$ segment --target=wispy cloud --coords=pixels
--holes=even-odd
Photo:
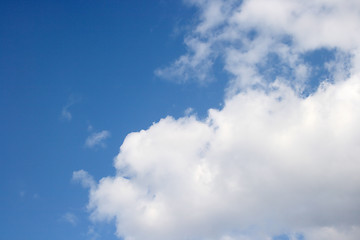
[[[184,112],[185,116],[187,116],[191,115],[194,111],[194,109],[190,107],[187,108],[187,110],[186,108]]]
[[[23,190],[19,192],[19,196],[22,198],[28,197],[27,198],[30,196],[32,196],[32,199],[39,199],[40,197],[38,193],[34,193],[32,194],[28,192],[27,192],[24,190]]]
[[[72,115],[69,110],[68,110],[71,105],[67,105],[63,107],[61,114],[62,119],[69,121],[72,119]]]
[[[75,214],[71,213],[72,212],[68,212],[64,214],[61,218],[61,220],[65,221],[69,223],[74,226],[76,226],[78,222],[78,219]]]
[[[25,196],[26,192],[22,190],[22,191],[19,192],[19,196],[23,198]]]
[[[102,236],[96,231],[94,226],[90,226],[89,225],[87,234],[90,238],[90,240],[96,240],[100,238]]]
[[[80,101],[80,98],[73,95],[71,95],[68,99],[68,100],[67,104],[63,107],[61,113],[61,117],[63,120],[70,121],[72,120],[72,115],[69,109],[70,109],[71,106]]]
[[[89,148],[92,148],[96,146],[100,146],[105,147],[105,145],[104,141],[108,138],[110,137],[110,132],[106,130],[103,130],[103,131],[91,134],[86,140],[85,142],[85,146]]]

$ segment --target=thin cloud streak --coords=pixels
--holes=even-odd
[[[71,95],[68,100],[67,104],[63,107],[61,113],[61,117],[62,119],[67,121],[71,121],[73,116],[72,115],[69,109],[70,109],[71,105],[72,106],[76,103],[80,101],[80,98],[73,95]]]
[[[106,130],[103,130],[103,131],[95,133],[94,133],[87,138],[85,142],[85,146],[89,148],[92,148],[96,146],[100,146],[105,147],[105,145],[104,141],[111,136],[110,132]]]
[[[75,214],[68,212],[64,214],[61,219],[64,221],[65,221],[71,224],[71,225],[76,226],[78,223],[78,219]]]

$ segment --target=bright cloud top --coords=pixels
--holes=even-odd
[[[234,1],[199,1],[190,1],[200,9],[199,23],[185,41],[190,51],[169,67],[157,70],[157,74],[167,77],[176,77],[184,81],[193,77],[205,82],[216,57],[223,59],[224,69],[232,75],[228,89],[228,96],[222,109],[210,109],[207,119],[200,120],[191,114],[179,119],[166,117],[146,130],[129,134],[124,141],[115,160],[116,175],[102,178],[97,184],[83,169],[74,173],[74,177],[90,188],[88,208],[94,221],[115,219],[118,236],[130,240],[200,239],[229,240],[258,239],[264,240],[283,233],[290,234],[293,239],[326,240],[356,240],[360,234],[360,127],[360,66],[359,56],[360,30],[360,4],[356,1],[316,1],[249,0],[239,4]],[[309,82],[314,76],[314,66],[303,56],[319,49],[325,49],[334,54],[334,58],[322,63],[321,68],[329,74],[321,80],[318,88],[305,98],[303,94],[309,86]],[[274,68],[281,70],[270,74],[265,71]]]
[[[94,147],[98,145],[103,146],[105,146],[104,141],[106,139],[109,137],[110,137],[110,132],[105,130],[103,130],[103,131],[95,133],[94,133],[87,138],[85,142],[85,146],[90,148]]]

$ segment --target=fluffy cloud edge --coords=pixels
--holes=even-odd
[[[307,240],[330,240],[334,239],[355,240],[359,234],[360,197],[359,160],[360,131],[358,124],[360,117],[359,40],[360,4],[356,1],[324,1],[246,0],[239,6],[234,1],[202,0],[188,0],[200,9],[200,21],[184,41],[190,50],[167,68],[155,70],[156,75],[186,81],[194,77],[204,83],[211,78],[208,73],[219,56],[223,59],[224,69],[233,76],[227,90],[228,96],[222,109],[210,109],[208,119],[200,120],[191,115],[176,120],[168,116],[146,130],[129,134],[126,138],[115,161],[116,175],[102,178],[98,183],[83,184],[90,188],[88,208],[94,221],[115,219],[118,236],[128,240],[157,239],[241,240],[245,239],[266,240],[286,232],[295,239],[302,235]],[[299,97],[306,87],[312,67],[302,58],[303,54],[322,48],[336,52],[340,56],[352,56],[324,63],[322,67],[330,69],[331,80],[325,79],[308,97]],[[270,67],[266,61],[271,53],[275,53],[284,68],[291,69],[290,75],[277,74],[270,81],[256,66]],[[81,169],[81,174],[75,173],[82,182],[88,182],[89,175]]]
[[[357,126],[360,119],[359,111],[355,111],[360,105],[360,80],[357,75],[346,81],[324,86],[315,94],[305,99],[298,97],[286,86],[278,85],[277,90],[267,94],[256,90],[240,94],[227,101],[222,110],[210,110],[208,119],[199,120],[194,116],[188,116],[178,119],[168,117],[152,125],[149,129],[132,133],[127,136],[115,161],[117,175],[102,178],[96,185],[85,171],[74,172],[75,178],[82,180],[90,189],[88,208],[94,221],[115,219],[117,224],[117,235],[128,239],[222,239],[227,237],[231,239],[266,239],[284,232],[301,233],[309,240],[330,239],[339,236],[347,240],[355,239],[360,224],[356,218],[360,213],[358,205],[360,184],[360,165],[357,157],[360,153],[356,148],[360,143],[360,134]]]

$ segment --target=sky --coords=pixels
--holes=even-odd
[[[360,235],[360,126],[360,2],[355,0],[261,0],[107,1],[5,1],[0,1],[0,129],[2,134],[0,152],[0,239],[170,240],[357,240]]]

